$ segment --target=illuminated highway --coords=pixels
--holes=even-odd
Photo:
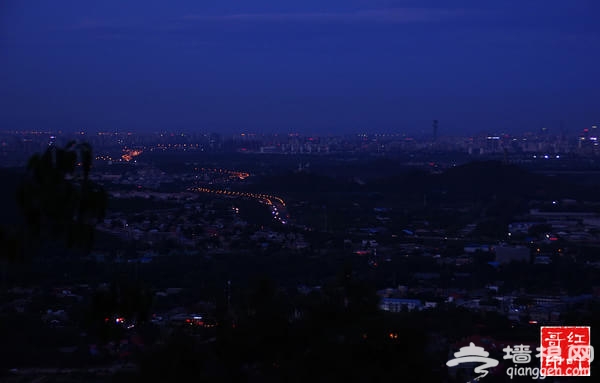
[[[212,189],[201,187],[189,188],[188,191],[211,194],[225,197],[242,198],[253,199],[268,206],[274,219],[284,225],[288,223],[289,217],[284,200],[281,198],[276,196],[265,194],[233,191],[220,189]]]

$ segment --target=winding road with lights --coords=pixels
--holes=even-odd
[[[276,196],[265,194],[233,191],[222,189],[214,189],[202,187],[194,187],[188,189],[188,191],[202,193],[211,194],[222,197],[251,199],[268,206],[274,219],[284,225],[288,224],[289,220],[289,215],[287,211],[286,205],[283,199]]]

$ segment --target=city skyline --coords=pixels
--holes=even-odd
[[[467,0],[451,3],[432,0],[430,1],[331,1],[324,4],[310,1],[285,5],[263,0],[244,6],[225,1],[211,6],[186,0],[167,5],[151,1],[107,2],[92,7],[74,2],[38,2],[35,7],[15,2],[4,4],[1,14],[0,55],[4,68],[0,75],[0,100],[4,106],[0,124],[4,130],[42,129],[155,131],[160,130],[205,130],[228,134],[239,132],[274,133],[385,133],[430,134],[432,120],[439,120],[439,136],[473,134],[483,131],[517,133],[545,128],[558,133],[561,127],[572,133],[599,123],[595,99],[600,80],[595,67],[600,55],[595,48],[600,40],[600,30],[594,17],[599,6],[592,1],[504,1],[496,5]]]

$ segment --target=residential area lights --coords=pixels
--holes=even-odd
[[[225,169],[215,168],[211,169],[203,168],[196,168],[193,170],[197,171],[206,172],[211,172],[215,173],[226,174],[233,177],[238,178],[241,180],[243,180],[249,177],[250,175],[249,173],[245,172],[234,171]]]

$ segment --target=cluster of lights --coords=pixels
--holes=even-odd
[[[124,153],[121,157],[124,161],[128,162],[132,160],[133,158],[139,156],[141,153],[142,155],[142,150],[136,149],[126,149],[125,148]]]
[[[48,131],[3,131],[3,133],[16,134],[25,135],[23,134],[36,135],[48,135],[53,134],[52,132]],[[61,133],[60,130],[59,133]]]
[[[111,156],[105,155],[106,156],[101,155],[100,156],[96,156],[95,159],[101,161],[113,161],[113,158]]]
[[[127,328],[127,329],[131,329],[135,327],[136,326],[132,323],[127,324],[126,318],[117,316],[117,317],[114,318],[114,323],[117,325],[123,326]],[[111,319],[107,317],[104,319],[105,323],[109,323],[111,320]]]
[[[204,326],[204,322],[202,316],[193,316],[192,318],[188,318],[185,320],[186,324],[188,324],[192,326]]]
[[[124,135],[131,136],[135,133],[129,132],[122,133],[116,132],[97,132],[96,135],[99,136],[115,136]],[[85,132],[80,132],[80,134],[85,134]]]
[[[552,158],[559,159],[561,158],[560,155],[551,156],[549,155],[540,155],[539,158],[548,159]],[[538,155],[533,155],[533,158],[536,159],[538,158]]]
[[[157,144],[155,148],[160,149],[164,151],[170,149],[183,149],[184,151],[188,149],[196,149],[200,148],[200,144]],[[154,148],[151,148],[150,151],[154,151]]]
[[[286,224],[286,221],[280,217],[279,212],[274,204],[272,204],[270,200],[266,202],[269,204],[267,205],[271,206],[271,208],[272,214],[274,219],[277,220],[283,224]]]

